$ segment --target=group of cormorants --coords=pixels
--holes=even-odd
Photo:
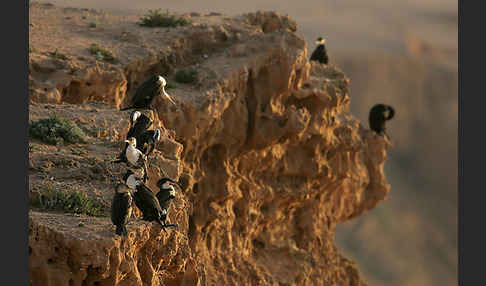
[[[168,227],[177,227],[177,224],[167,224],[167,215],[171,200],[175,198],[176,194],[174,186],[182,188],[178,182],[166,177],[158,180],[156,184],[160,191],[155,194],[147,185],[148,177],[148,161],[149,157],[153,152],[157,143],[160,139],[161,133],[159,129],[149,130],[153,123],[152,119],[137,110],[131,112],[129,120],[130,126],[122,152],[111,162],[116,163],[125,163],[128,168],[122,179],[122,183],[115,185],[115,194],[112,201],[111,212],[111,219],[116,228],[115,233],[119,235],[128,236],[126,226],[132,213],[132,202],[134,202],[136,207],[142,212],[142,220],[149,221],[156,221],[164,229]],[[134,109],[146,109],[150,108],[153,100],[157,95],[161,94],[175,104],[171,97],[165,91],[166,80],[162,77],[156,74],[140,85],[134,96],[130,107],[120,110]],[[143,172],[143,176],[137,175],[134,170]]]
[[[116,228],[116,234],[127,236],[126,224],[132,213],[132,201],[142,213],[142,220],[149,221],[156,221],[164,230],[168,227],[177,227],[177,224],[167,224],[166,219],[171,200],[175,198],[176,193],[174,185],[182,189],[178,182],[166,177],[158,180],[156,184],[160,191],[156,194],[146,185],[148,178],[148,158],[154,150],[156,144],[160,139],[161,133],[159,129],[149,130],[153,123],[151,119],[139,111],[134,110],[130,115],[130,127],[127,134],[123,150],[113,162],[126,164],[128,168],[122,179],[123,183],[118,184],[115,188],[115,193],[112,203],[111,219]],[[174,100],[165,92],[166,81],[161,75],[154,75],[139,86],[134,95],[130,106],[120,110],[150,108],[154,98],[159,95],[164,96],[175,105]],[[387,136],[385,129],[385,122],[393,118],[395,113],[391,106],[383,104],[376,104],[370,109],[369,120],[370,129],[381,135]],[[316,42],[317,46],[310,58],[311,61],[317,61],[322,64],[329,64],[329,59],[325,45],[325,39],[319,37]],[[132,169],[143,170],[143,177],[138,176]]]
[[[389,137],[386,133],[385,123],[394,117],[395,112],[392,106],[383,104],[375,104],[370,110],[368,119],[369,123],[370,129],[376,132],[377,134],[382,135]],[[310,61],[316,61],[322,64],[329,64],[329,59],[325,44],[325,38],[319,37],[315,42],[317,46],[311,55]]]

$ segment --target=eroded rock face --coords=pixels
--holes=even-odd
[[[167,127],[176,131],[178,141],[184,144],[184,159],[193,184],[188,196],[193,205],[189,220],[189,233],[190,245],[200,261],[204,261],[209,285],[216,285],[221,282],[226,285],[358,285],[362,283],[354,266],[337,252],[333,243],[335,224],[361,214],[383,200],[389,190],[383,172],[388,144],[384,139],[365,129],[346,111],[349,101],[347,86],[349,80],[336,68],[307,63],[305,56],[303,42],[293,41],[302,45],[288,45],[285,50],[273,50],[243,66],[226,84],[208,92],[207,100],[198,107],[184,105],[184,113],[159,112]]]
[[[192,27],[180,28],[183,36],[176,40],[178,51],[174,56],[146,57],[126,64],[124,74],[128,83],[143,78],[148,71],[166,71],[169,75],[181,64],[198,70],[198,80],[192,84],[182,84],[168,91],[177,101],[177,108],[158,97],[154,101],[158,126],[163,126],[168,140],[156,146],[162,154],[157,164],[177,159],[177,164],[167,164],[160,168],[183,184],[184,194],[173,204],[175,212],[170,220],[180,224],[178,231],[166,234],[154,225],[139,223],[129,226],[130,237],[123,241],[113,236],[110,220],[102,219],[86,223],[86,229],[65,233],[62,225],[72,225],[88,218],[59,218],[59,225],[49,222],[52,215],[34,212],[30,214],[31,274],[46,285],[75,285],[364,285],[354,264],[339,254],[334,244],[334,230],[336,224],[362,214],[384,199],[390,188],[383,173],[389,141],[362,127],[349,113],[349,80],[338,68],[308,62],[305,40],[295,32],[297,26],[289,19],[272,12],[260,12],[235,18],[223,24],[194,23]],[[112,89],[103,100],[119,107],[123,99]],[[155,164],[151,176],[154,180],[162,173]],[[58,283],[54,277],[55,272],[63,277]],[[56,256],[56,247],[66,251]],[[207,52],[207,57],[196,57]]]

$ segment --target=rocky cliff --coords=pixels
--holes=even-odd
[[[30,4],[30,45],[35,48],[30,55],[31,121],[57,112],[62,117],[76,121],[88,131],[88,143],[53,147],[31,139],[30,166],[29,176],[31,197],[46,184],[68,189],[81,189],[109,205],[119,170],[108,163],[119,151],[128,126],[128,112],[116,110],[126,105],[136,86],[152,73],[160,73],[170,82],[174,82],[174,73],[181,68],[197,70],[197,81],[167,89],[177,102],[177,108],[158,97],[153,104],[157,114],[151,114],[163,132],[150,175],[150,187],[162,173],[180,181],[184,189],[173,204],[168,220],[179,224],[178,230],[165,233],[155,224],[135,220],[128,225],[129,237],[124,239],[114,235],[114,229],[108,217],[80,216],[34,210],[30,211],[29,242],[31,280],[33,285],[365,285],[354,263],[341,255],[334,245],[334,231],[336,224],[362,214],[384,199],[390,189],[383,172],[389,142],[362,126],[349,112],[349,80],[338,68],[309,62],[305,43],[292,19],[272,12],[258,12],[230,18],[218,14],[202,15],[196,13],[183,15],[192,21],[192,25],[176,28],[144,28],[136,25],[137,15],[117,15],[95,10],[58,8],[51,5]],[[86,52],[92,42],[110,48],[117,59],[116,63],[101,62]],[[97,17],[96,29],[89,25],[90,17]]]

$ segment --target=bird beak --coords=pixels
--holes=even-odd
[[[163,92],[166,97],[175,105],[176,105],[176,104],[170,96],[165,92],[165,88],[163,88]]]

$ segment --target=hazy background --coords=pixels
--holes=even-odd
[[[167,1],[139,0],[54,0],[43,1],[65,6],[138,10],[152,8],[162,8],[177,12],[219,12],[232,15],[259,10],[275,10],[282,14],[287,14],[297,21],[299,31],[307,39],[310,54],[314,47],[314,41],[319,35],[326,38],[330,61],[340,67],[351,79],[351,111],[367,126],[368,109],[377,102],[393,105],[397,112],[396,117],[387,125],[394,144],[394,149],[390,151],[386,169],[387,178],[392,187],[389,197],[374,210],[337,228],[336,243],[343,252],[354,260],[370,285],[457,285],[457,150],[458,32],[457,1],[447,0],[417,0],[401,1],[379,0],[331,0],[264,0],[229,1],[225,0],[173,0]]]

